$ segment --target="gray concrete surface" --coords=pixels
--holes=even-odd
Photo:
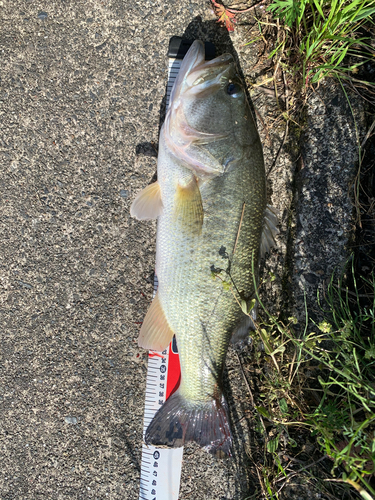
[[[170,36],[183,34],[215,42],[220,53],[233,42],[246,80],[256,77],[256,46],[242,47],[249,26],[240,26],[231,39],[216,25],[211,10],[204,2],[127,2],[112,0],[30,2],[2,0],[0,44],[1,71],[0,104],[0,279],[0,344],[0,500],[27,499],[138,499],[144,397],[147,353],[137,347],[138,328],[151,301],[155,250],[155,222],[140,223],[130,218],[129,206],[137,191],[149,183],[156,171],[156,153],[160,116],[163,106],[167,73],[166,53]],[[191,444],[185,448],[180,500],[244,499],[254,491],[250,444],[251,434],[246,418],[249,410],[246,388],[235,354],[230,351],[226,378],[235,439],[234,460],[218,461]],[[282,214],[278,247],[266,261],[264,274],[271,270],[278,277],[271,287],[265,284],[264,297],[277,311],[284,306],[286,281],[293,291],[294,234],[289,213],[298,188],[295,183],[296,157],[284,150],[269,177],[270,199]],[[267,168],[271,166],[283,137],[283,125],[269,126],[278,114],[275,101],[259,92],[252,95],[255,108],[266,126],[259,125],[264,145]],[[305,168],[316,176],[318,145]],[[336,164],[347,159],[336,148]],[[309,269],[309,254],[306,250],[303,268]],[[330,184],[331,203],[335,203],[334,184]]]

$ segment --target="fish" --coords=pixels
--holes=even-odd
[[[244,306],[253,304],[258,278],[259,259],[274,245],[277,231],[277,214],[266,202],[266,179],[262,146],[253,116],[233,56],[227,53],[206,62],[204,44],[196,39],[185,56],[171,93],[170,104],[160,134],[156,181],[139,192],[131,205],[130,214],[140,220],[157,219],[156,252],[156,273],[158,280],[158,290],[140,328],[138,346],[151,350],[164,351],[175,335],[180,359],[181,375],[179,387],[158,410],[145,433],[145,444],[163,447],[180,447],[189,441],[194,441],[207,451],[217,456],[230,456],[233,440],[227,403],[223,391],[222,375],[229,344],[233,336],[241,338],[254,326],[255,306],[250,315]]]

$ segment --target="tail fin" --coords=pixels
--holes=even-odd
[[[151,422],[146,431],[145,438],[146,445],[176,447],[182,447],[186,441],[195,441],[207,451],[219,457],[224,455],[231,456],[232,435],[230,430],[227,404],[223,395],[221,401],[215,400],[204,402],[192,402],[187,400],[180,395],[179,391],[175,391],[158,411]]]

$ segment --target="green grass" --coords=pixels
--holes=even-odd
[[[284,29],[278,38],[275,49],[271,52],[270,57],[276,57],[283,66],[285,70],[302,90],[306,90],[311,84],[318,83],[324,78],[338,76],[345,77],[356,72],[358,67],[375,55],[369,43],[369,36],[363,35],[363,28],[365,24],[372,26],[371,16],[375,13],[375,0],[274,0],[268,8],[272,15],[283,23]],[[355,57],[355,63],[346,65],[349,56]]]
[[[337,280],[332,279],[327,289],[324,299],[319,301],[325,319],[317,325],[310,320],[307,313],[303,327],[291,317],[286,324],[267,312],[259,299],[264,318],[259,324],[254,337],[254,346],[261,342],[264,347],[263,354],[255,350],[255,361],[268,367],[261,377],[261,390],[254,400],[257,411],[258,431],[265,437],[262,489],[266,498],[277,498],[277,488],[290,474],[283,467],[279,455],[281,440],[289,446],[296,447],[293,435],[295,430],[308,429],[323,454],[331,460],[334,480],[351,486],[366,500],[375,499],[375,492],[368,479],[375,474],[375,276],[364,279],[372,291],[363,305],[363,297],[359,294],[353,270],[349,264],[346,279],[343,275]],[[345,284],[351,279],[351,290]],[[311,393],[316,396],[312,403]]]
[[[329,348],[315,347],[314,351],[308,353],[319,359],[325,369],[325,376],[318,378],[323,391],[321,401],[313,413],[307,416],[307,420],[313,428],[323,451],[333,459],[334,467],[341,465],[346,469],[342,479],[347,479],[360,485],[375,496],[375,492],[366,481],[366,478],[375,473],[375,300],[375,279],[364,279],[372,288],[372,304],[364,308],[358,291],[353,269],[351,271],[354,293],[345,287],[342,276],[335,285],[332,279],[327,291],[325,315],[331,320],[322,322],[318,327],[329,340]]]

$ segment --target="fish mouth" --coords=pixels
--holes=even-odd
[[[188,87],[184,93],[198,97],[203,97],[219,90],[228,79],[231,72],[233,72],[233,65],[234,61],[232,55],[226,53],[210,61],[206,61],[193,69],[186,77],[186,83]]]
[[[185,95],[199,97],[203,97],[215,92],[221,87],[231,71],[233,70],[234,60],[232,55],[228,53],[219,56],[209,61],[205,61],[205,50],[203,42],[195,40],[185,56],[171,94],[170,103],[176,102],[180,96]]]

